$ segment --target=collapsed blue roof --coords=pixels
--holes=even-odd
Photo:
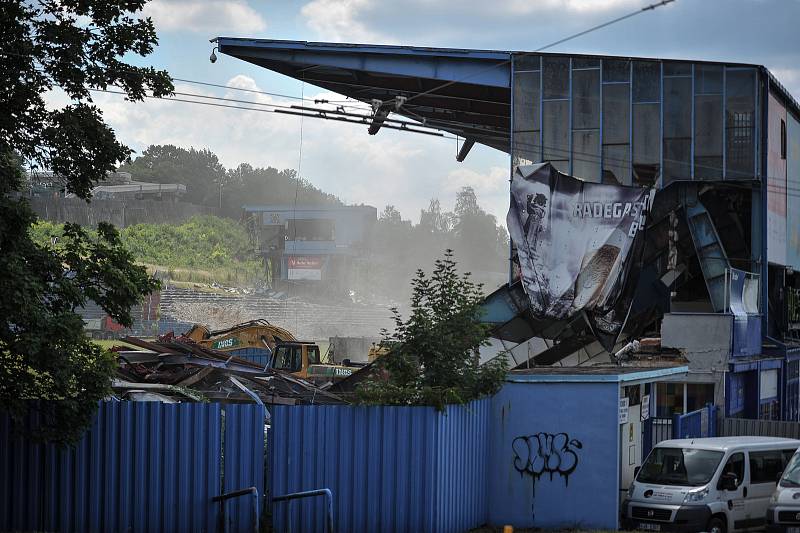
[[[398,96],[417,95],[398,109],[391,103],[388,110],[413,120],[424,121],[426,125],[455,134],[504,151],[509,151],[511,64],[511,52],[398,46],[342,44],[218,37],[216,41],[220,52],[352,98],[367,103],[377,100],[386,102]],[[418,95],[435,88],[435,93]]]

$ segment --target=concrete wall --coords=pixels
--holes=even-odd
[[[617,383],[507,383],[492,400],[491,409],[489,483],[489,519],[492,526],[512,525],[518,528],[546,528],[617,529],[619,498],[619,439],[618,408],[619,388]]]
[[[664,316],[661,329],[662,346],[666,348],[674,348],[682,350],[689,362],[689,373],[685,379],[686,383],[715,383],[715,405],[724,406],[724,374],[728,368],[732,335],[733,315],[713,313],[704,314],[692,313],[669,313]]]
[[[187,203],[179,202],[148,200],[106,200],[94,199],[90,203],[77,199],[35,197],[29,199],[32,208],[41,219],[59,223],[68,222],[76,223],[94,228],[101,221],[111,222],[119,228],[142,223],[181,223],[195,215],[217,214],[214,208]]]
[[[339,363],[345,359],[355,362],[367,362],[369,351],[372,345],[380,342],[381,338],[377,336],[369,337],[339,337],[335,336],[330,338],[330,344],[333,350],[333,360]]]

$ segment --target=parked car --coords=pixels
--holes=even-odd
[[[793,456],[784,470],[776,488],[770,500],[766,515],[767,529],[768,533],[800,533],[800,450]]]
[[[637,473],[622,507],[623,528],[651,531],[730,533],[763,529],[766,524],[766,512],[780,474],[800,446],[800,440],[763,437],[725,437],[670,440],[659,443],[651,452]]]

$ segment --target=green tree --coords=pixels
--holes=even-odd
[[[471,281],[469,273],[459,274],[451,250],[447,250],[443,259],[436,260],[434,270],[429,277],[420,269],[412,282],[412,292],[409,317],[404,320],[398,310],[394,309],[395,331],[391,334],[385,333],[384,345],[390,347],[390,353],[377,361],[373,379],[364,382],[358,389],[359,399],[366,403],[397,405],[433,405],[440,409],[450,403],[463,403],[496,392],[501,385],[508,367],[505,357],[500,357],[484,365],[479,364],[478,349],[488,344],[488,326],[481,322],[481,306],[483,298],[481,286]]]
[[[341,201],[333,195],[323,192],[302,178],[298,181],[296,171],[291,169],[278,170],[272,167],[262,168],[243,163],[233,169],[226,169],[215,154],[207,149],[184,148],[171,145],[151,145],[139,156],[122,166],[118,170],[131,173],[134,179],[159,183],[179,183],[185,185],[187,189],[184,200],[191,203],[213,207],[221,207],[221,215],[236,219],[240,218],[243,205],[284,204],[293,204],[296,200],[298,205],[341,205]]]
[[[0,170],[0,291],[5,296],[0,302],[0,408],[20,417],[37,401],[46,416],[41,436],[61,441],[76,439],[91,419],[98,400],[107,395],[115,362],[110,354],[93,345],[83,332],[83,322],[75,310],[92,299],[121,324],[131,325],[130,307],[157,285],[122,246],[118,233],[109,224],[101,224],[93,235],[76,225],[66,225],[58,241],[43,246],[32,241],[29,230],[36,219],[27,202],[17,194],[26,187],[22,167],[47,168],[62,178],[65,189],[88,201],[91,188],[131,154],[104,122],[99,109],[93,105],[90,89],[114,86],[125,92],[129,100],[141,100],[148,91],[158,96],[172,92],[172,83],[167,73],[124,63],[123,56],[149,54],[157,41],[152,20],[137,17],[146,0],[89,2],[78,0],[42,0],[38,2],[3,2],[0,6]],[[46,107],[43,94],[58,87],[71,99],[71,103],[57,110]]]
[[[495,217],[487,213],[479,206],[475,192],[471,187],[463,187],[457,195],[454,213],[455,222],[453,226],[454,239],[453,246],[463,257],[465,263],[475,270],[492,271],[503,270],[507,254],[507,238],[504,239],[505,229],[498,225]]]
[[[223,195],[227,194],[226,185],[226,170],[214,153],[207,149],[198,150],[192,147],[188,149],[171,145],[153,145],[145,149],[139,157],[120,167],[121,171],[130,172],[136,180],[160,183],[177,183],[185,185],[187,189],[183,199],[190,203],[215,207],[219,206],[220,190],[221,185]]]

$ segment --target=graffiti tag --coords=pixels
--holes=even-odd
[[[577,468],[579,461],[577,450],[582,449],[583,445],[579,440],[570,438],[566,433],[551,434],[547,433],[539,433],[534,435],[516,437],[512,443],[512,449],[514,453],[514,468],[522,475],[526,474],[532,476],[535,483],[543,474],[548,473],[551,481],[556,473],[563,478],[568,486],[570,476]]]

